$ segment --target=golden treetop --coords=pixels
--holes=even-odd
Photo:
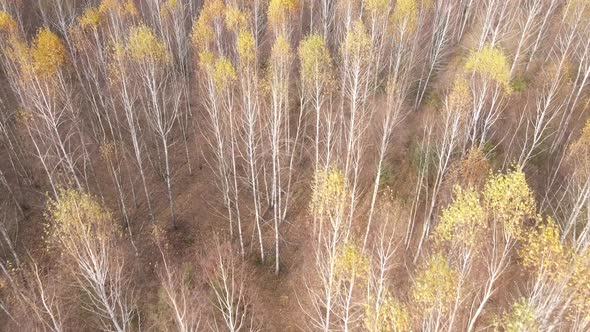
[[[326,170],[318,170],[314,176],[312,187],[312,196],[310,206],[312,212],[319,214],[326,213],[332,211],[338,211],[344,203],[348,194],[348,187],[345,175],[341,170],[334,168],[330,168]]]
[[[416,29],[416,27],[418,20],[418,5],[416,0],[398,0],[393,10],[393,13],[391,17],[391,20],[394,26],[398,27],[398,29],[403,29],[412,32]]]
[[[120,9],[121,5],[119,0],[102,0],[99,5],[98,8],[100,14],[109,13],[107,12],[117,11]]]
[[[131,17],[139,17],[139,12],[134,3],[133,0],[127,0],[123,2],[123,0],[102,0],[98,7],[98,12],[102,15],[110,14],[114,14],[119,15],[124,18]]]
[[[281,33],[276,39],[272,47],[271,54],[271,60],[273,64],[277,65],[286,63],[290,60],[291,54],[291,46],[287,38]]]
[[[471,105],[472,101],[472,97],[470,89],[468,83],[465,79],[461,78],[457,78],[453,83],[453,85],[446,102],[447,104],[447,108],[452,112],[463,114],[466,109]]]
[[[510,332],[523,332],[521,331],[533,332],[540,331],[540,325],[536,318],[534,309],[529,301],[523,298],[513,304],[511,310],[503,315],[499,323],[501,326],[503,331]]]
[[[510,67],[507,58],[501,49],[492,46],[487,44],[480,50],[475,50],[471,51],[465,64],[465,69],[476,72],[495,81],[503,86],[506,91],[510,92]]]
[[[143,24],[142,25],[131,27],[129,35],[127,49],[127,53],[131,59],[140,62],[154,62],[165,63],[170,60],[170,55],[163,41],[156,36],[152,29]]]
[[[110,212],[101,205],[96,197],[82,191],[71,189],[64,189],[59,192],[57,199],[48,201],[46,216],[50,224],[48,230],[48,234],[50,243],[56,241],[62,245],[63,249],[68,250],[76,250],[75,246],[77,246],[76,239],[83,238],[89,240],[103,241],[112,235],[116,233],[117,228],[114,224]]]
[[[16,22],[12,16],[5,11],[1,10],[0,11],[0,32],[3,32],[11,34],[15,32],[17,27],[17,26]]]
[[[250,32],[246,31],[239,31],[237,38],[237,52],[239,56],[241,61],[247,63],[253,61],[255,57],[255,41],[253,36]]]
[[[267,14],[270,25],[274,28],[277,28],[287,22],[289,18],[299,10],[300,5],[298,0],[270,0],[268,7],[268,14]]]
[[[342,52],[345,57],[350,57],[354,59],[369,61],[369,55],[371,54],[372,44],[371,39],[366,30],[366,28],[363,22],[358,20],[352,24],[352,28],[347,33],[344,41],[342,45]]]
[[[233,5],[228,5],[225,12],[225,23],[227,28],[232,31],[243,31],[248,29],[249,21],[248,14],[242,11],[237,7]]]
[[[23,78],[28,79],[32,78],[34,74],[32,62],[31,57],[31,51],[28,44],[20,38],[13,37],[9,37],[7,45],[2,45],[5,46],[4,50],[9,58],[14,60],[18,65],[21,71]]]
[[[217,88],[222,89],[226,89],[232,85],[237,79],[237,75],[235,69],[230,60],[224,57],[219,57],[215,62],[214,68],[212,73],[211,73],[213,81]]]
[[[316,80],[324,80],[328,79],[331,72],[332,62],[330,53],[322,36],[317,34],[312,34],[304,39],[299,46],[298,52],[301,64],[301,68],[302,78],[305,84],[309,84]]]
[[[442,212],[441,219],[435,230],[435,236],[436,240],[448,243],[458,243],[464,246],[473,247],[479,243],[482,234],[486,227],[486,213],[480,201],[478,193],[472,189],[464,190],[457,186],[455,189],[455,197],[452,203]]]
[[[38,32],[32,44],[30,51],[33,72],[40,78],[49,78],[55,75],[65,64],[67,60],[67,50],[60,37],[54,33],[47,27],[43,27]]]
[[[178,0],[167,0],[162,4],[161,9],[161,14],[166,17],[167,16],[171,14],[176,10],[180,8]]]
[[[532,269],[536,272],[540,273],[544,272],[548,273],[550,278],[557,278],[559,273],[567,269],[568,259],[568,254],[566,248],[561,242],[561,237],[559,227],[552,218],[548,217],[545,222],[541,223],[536,229],[528,231],[525,235],[525,240],[519,251],[523,266]]]
[[[128,0],[123,4],[122,11],[122,15],[126,17],[137,17],[139,16],[139,12],[133,1],[134,0]]]
[[[215,20],[223,19],[226,7],[223,1],[219,0],[207,0],[205,3],[199,15],[192,28],[191,38],[193,45],[198,51],[202,51],[208,48],[208,45],[215,39],[215,31],[213,27],[213,24]]]
[[[446,258],[442,254],[437,253],[427,259],[418,270],[412,292],[413,299],[422,307],[420,308],[427,311],[430,309],[437,308],[444,311],[454,299],[456,294],[456,290],[459,274],[455,269],[450,266]]]
[[[78,17],[78,26],[79,26],[84,29],[85,28],[91,28],[96,27],[100,24],[101,18],[101,14],[100,10],[94,7],[88,7],[80,17]]]
[[[590,320],[590,250],[585,250],[583,253],[574,255],[573,265],[574,264],[572,276],[568,283],[568,287],[569,291],[572,295],[572,304],[569,315],[572,316],[581,316],[582,320]]]
[[[370,332],[382,332],[386,331],[397,332],[401,332],[410,331],[411,323],[410,314],[406,306],[387,292],[384,296],[382,304],[379,306],[379,310],[375,310],[373,306],[369,305],[365,306],[365,320],[364,318],[365,328]]]
[[[104,161],[111,162],[117,159],[117,155],[119,147],[117,146],[119,146],[118,142],[114,141],[110,142],[107,142],[99,146],[99,152],[101,157]]]
[[[198,63],[201,69],[208,73],[212,73],[213,72],[216,59],[216,56],[210,51],[208,50],[204,50],[198,53],[199,61]]]
[[[369,260],[361,251],[358,246],[351,242],[343,243],[339,248],[335,262],[335,273],[336,277],[345,279],[352,278],[365,278],[369,272]]]
[[[370,14],[375,15],[380,15],[387,12],[389,5],[389,1],[387,0],[364,0],[364,6],[365,8]]]
[[[484,191],[484,199],[490,211],[496,219],[502,223],[505,232],[509,235],[517,238],[522,234],[524,221],[528,218],[535,216],[536,204],[532,191],[528,185],[525,175],[521,170],[514,170],[506,174],[499,174],[491,176],[486,183]]]

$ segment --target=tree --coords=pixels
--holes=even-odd
[[[466,129],[468,130],[468,144],[470,148],[477,147],[481,149],[486,142],[492,127],[497,120],[504,108],[503,97],[503,92],[510,93],[510,71],[507,59],[502,51],[491,44],[484,44],[481,49],[471,51],[465,64],[465,69],[470,72],[469,84],[471,89],[472,97],[473,102]]]
[[[144,25],[132,27],[129,33],[127,49],[128,55],[136,67],[141,81],[140,85],[145,91],[145,99],[143,107],[149,126],[160,141],[164,156],[164,167],[163,178],[166,184],[172,225],[177,228],[172,187],[172,180],[173,176],[171,167],[169,154],[171,134],[178,119],[182,95],[182,89],[176,88],[174,72],[170,73],[167,66],[170,62],[170,55],[165,45],[154,33],[151,29]]]
[[[506,174],[499,174],[493,175],[488,179],[483,192],[483,201],[488,212],[488,225],[491,237],[485,258],[487,278],[484,288],[477,291],[477,295],[472,304],[468,325],[468,331],[472,331],[478,319],[487,303],[496,290],[496,282],[505,271],[510,261],[510,254],[519,238],[525,233],[524,223],[530,218],[534,217],[536,210],[536,203],[531,190],[527,183],[524,173],[519,170],[513,170]]]
[[[298,51],[301,68],[301,76],[303,104],[311,103],[311,108],[315,114],[314,154],[315,160],[314,165],[316,173],[320,168],[320,164],[329,165],[329,160],[320,160],[320,150],[321,134],[325,131],[323,122],[325,118],[331,116],[324,114],[330,112],[329,108],[330,96],[333,80],[333,67],[330,52],[326,45],[325,41],[320,35],[314,34],[304,39],[300,44]],[[323,158],[327,158],[327,152],[322,153]]]
[[[17,64],[14,74],[18,75],[14,80],[18,82],[16,87],[20,102],[24,110],[21,114],[20,118],[26,129],[47,175],[52,189],[55,193],[60,181],[55,178],[54,170],[60,168],[64,170],[63,183],[73,182],[78,188],[82,188],[82,183],[79,178],[79,160],[86,157],[86,147],[77,124],[77,114],[74,110],[71,92],[67,78],[66,66],[68,59],[68,53],[66,47],[59,36],[46,27],[39,29],[30,47],[23,41],[15,37],[11,39],[7,51]],[[81,150],[75,150],[70,147],[75,143],[80,144]]]
[[[193,276],[190,272],[192,266],[188,263],[183,264],[179,267],[172,266],[171,262],[167,258],[168,254],[165,252],[167,245],[163,237],[163,231],[159,228],[155,227],[152,233],[162,256],[162,263],[163,267],[159,273],[159,277],[161,284],[161,293],[169,311],[165,313],[166,318],[170,319],[179,332],[198,332],[201,325],[203,311],[202,304],[198,303],[202,295],[194,284]],[[158,325],[165,329],[168,322],[160,317],[156,317]]]
[[[457,291],[456,287],[459,276],[457,271],[450,266],[446,258],[441,254],[434,254],[425,261],[419,268],[417,272],[411,293],[419,311],[421,320],[421,328],[434,331],[439,330],[444,322],[444,317],[455,297]]]
[[[468,114],[468,110],[472,104],[472,100],[467,83],[460,78],[456,79],[452,88],[445,99],[443,107],[443,117],[442,121],[437,121],[431,126],[439,128],[428,129],[428,133],[436,131],[437,135],[436,143],[433,147],[434,159],[434,179],[429,197],[429,201],[426,202],[425,220],[415,257],[415,262],[421,253],[422,246],[429,233],[435,217],[438,200],[438,196],[451,165],[452,158],[465,143],[465,130],[466,122],[469,121]]]
[[[457,290],[455,300],[449,315],[449,327],[450,331],[454,327],[461,300],[462,290],[468,280],[476,256],[481,248],[481,244],[486,232],[486,217],[484,208],[477,192],[470,188],[464,190],[459,187],[455,187],[455,196],[453,202],[442,212],[439,224],[435,227],[434,240],[437,245],[448,250],[449,257],[457,268]]]
[[[302,308],[310,318],[310,327],[324,331],[329,331],[335,323],[338,297],[337,260],[341,244],[348,241],[350,234],[350,229],[346,220],[346,215],[349,202],[349,186],[345,174],[340,170],[333,167],[326,170],[320,170],[314,176],[312,187],[312,196],[310,202],[310,208],[313,214],[317,216],[317,224],[314,223],[314,257],[317,273],[315,283],[311,285],[307,284],[306,286],[311,302],[310,309]]]
[[[536,228],[531,230],[525,235],[524,242],[519,250],[519,254],[522,260],[522,265],[532,272],[534,281],[528,297],[528,304],[532,310],[536,322],[542,327],[559,326],[564,319],[563,314],[564,308],[568,307],[567,300],[567,285],[572,276],[566,271],[571,270],[573,258],[567,245],[562,242],[560,231],[556,223],[552,218],[548,217],[544,220],[538,220]]]
[[[391,77],[392,81],[388,82],[387,95],[387,105],[383,121],[378,121],[383,125],[378,127],[381,135],[378,147],[378,154],[376,171],[373,186],[371,202],[365,234],[363,242],[363,250],[365,248],[371,228],[375,206],[380,187],[385,158],[387,154],[390,144],[392,135],[395,129],[403,119],[407,113],[403,112],[404,101],[408,91],[408,87],[403,85],[405,80],[398,82],[392,80],[396,79]]]
[[[508,332],[525,331],[540,331],[540,327],[538,323],[531,305],[526,299],[522,298],[513,304],[511,310],[504,314],[498,325],[502,327],[503,330]]]
[[[124,274],[126,266],[124,259],[116,249],[116,242],[119,235],[117,226],[113,224],[111,214],[97,202],[96,198],[89,194],[71,189],[65,189],[60,191],[57,199],[48,201],[47,215],[50,225],[48,229],[49,239],[49,244],[57,246],[64,258],[64,268],[68,269],[74,278],[75,284],[89,299],[89,306],[85,308],[98,319],[101,328],[108,330],[123,331],[128,331],[131,327],[134,309],[132,299],[133,289],[129,287],[128,280]]]
[[[291,70],[292,58],[291,46],[286,36],[280,34],[276,39],[271,50],[269,76],[269,95],[270,110],[268,122],[268,137],[271,162],[270,180],[270,194],[269,205],[272,210],[275,233],[275,273],[278,274],[280,262],[279,255],[280,240],[279,227],[283,222],[287,212],[291,195],[292,167],[296,155],[295,151],[299,138],[301,123],[301,112],[295,128],[295,133],[291,133],[291,118],[289,100],[289,82]]]
[[[246,152],[244,153],[247,172],[247,184],[252,196],[254,208],[254,216],[260,251],[261,260],[264,261],[264,248],[262,234],[262,222],[263,200],[262,185],[260,179],[260,166],[263,156],[262,136],[261,129],[264,123],[264,118],[261,113],[262,106],[260,100],[260,79],[258,70],[256,42],[252,33],[246,30],[240,30],[237,35],[236,42],[236,47],[239,61],[238,68],[240,82],[243,112],[241,112],[241,117],[237,119],[238,127],[243,128],[238,132],[243,132],[241,139],[244,143]]]
[[[290,38],[292,32],[290,22],[300,8],[299,0],[270,0],[268,6],[267,16],[270,27],[274,33],[275,37],[283,36],[288,39]]]
[[[211,326],[214,331],[225,331],[236,332],[246,330],[250,331],[255,330],[257,322],[252,314],[250,304],[251,299],[247,291],[247,280],[248,274],[243,264],[235,257],[231,251],[231,245],[216,243],[215,263],[213,267],[206,271],[209,286],[213,294],[212,304],[220,318],[212,322]],[[218,326],[218,321],[222,323],[223,328]]]
[[[371,115],[366,108],[366,103],[370,89],[370,64],[373,58],[372,50],[373,46],[370,38],[362,21],[355,21],[347,32],[341,46],[341,52],[343,60],[341,79],[342,98],[341,109],[344,113],[344,106],[348,109],[348,117],[341,123],[344,141],[340,143],[343,147],[342,153],[343,157],[344,171],[350,184],[349,222],[351,222],[354,214],[358,192],[359,177],[361,170],[361,160],[364,149],[363,142],[368,124]]]
[[[563,209],[564,219],[563,238],[570,237],[574,243],[576,251],[580,252],[586,250],[590,245],[590,223],[587,218],[584,220],[579,220],[583,215],[582,211],[587,205],[590,198],[590,183],[589,179],[590,171],[590,121],[587,121],[578,139],[571,144],[567,152],[566,160],[570,167],[569,179],[566,188],[563,199],[563,203],[560,202],[560,210]],[[581,230],[576,230],[576,228],[581,226]]]

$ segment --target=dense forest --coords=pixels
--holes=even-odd
[[[0,331],[360,331],[383,332],[428,331],[590,331],[590,0],[0,0]]]

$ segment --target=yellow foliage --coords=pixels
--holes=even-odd
[[[486,183],[484,191],[484,199],[492,216],[503,225],[505,233],[516,238],[520,237],[523,231],[523,224],[526,219],[535,216],[536,205],[533,193],[526,181],[525,174],[520,170],[514,170],[506,174],[499,174],[491,176]]]
[[[198,53],[199,59],[199,66],[204,70],[211,73],[213,71],[215,63],[215,57],[213,53],[207,50],[205,50]]]
[[[299,9],[299,5],[300,5],[298,0],[270,0],[267,14],[270,25],[274,28],[276,28],[287,22],[289,18],[293,16]]]
[[[215,33],[212,27],[207,23],[203,21],[201,15],[196,21],[193,26],[192,31],[191,38],[193,46],[199,51],[205,50],[208,46],[208,44],[214,40]]]
[[[435,238],[437,242],[451,243],[455,242],[468,247],[475,247],[480,241],[486,226],[486,213],[480,201],[478,193],[472,189],[462,190],[458,185],[455,189],[455,196],[454,200],[442,213],[440,221],[435,230]]]
[[[166,0],[162,6],[163,9],[165,10],[172,11],[178,8],[179,4],[178,0]]]
[[[226,8],[224,2],[220,0],[207,0],[205,4],[193,26],[191,37],[193,45],[197,51],[202,51],[208,48],[208,45],[215,39],[215,31],[213,28],[213,21],[217,19],[222,18]]]
[[[11,34],[15,32],[17,27],[16,21],[14,20],[12,16],[5,11],[0,10],[0,32],[5,32]]]
[[[587,250],[582,254],[574,256],[574,270],[571,278],[568,284],[568,288],[572,295],[572,306],[570,311],[570,315],[580,317],[586,321],[590,321],[590,250]]]
[[[288,94],[288,82],[285,78],[288,73],[288,66],[290,65],[291,57],[291,46],[287,38],[281,33],[276,39],[272,47],[270,59],[270,65],[268,73],[268,80],[265,84],[267,85],[262,87],[263,91],[271,91],[271,89],[278,91],[283,95]]]
[[[416,0],[397,0],[391,19],[393,24],[399,29],[403,29],[409,32],[414,32],[417,26],[418,16],[418,6]]]
[[[101,13],[99,9],[92,7],[88,7],[80,17],[78,17],[78,25],[82,28],[88,28],[97,27],[100,23],[101,17]]]
[[[178,0],[166,0],[162,5],[160,8],[160,16],[165,20],[173,16],[175,11],[179,10],[180,8]]]
[[[338,211],[343,205],[348,194],[348,187],[344,173],[340,169],[330,168],[326,170],[318,170],[314,177],[312,188],[312,196],[310,206],[312,212],[319,214],[329,213],[334,211]]]
[[[473,50],[469,55],[465,67],[468,70],[476,72],[488,78],[493,80],[502,85],[505,91],[510,92],[510,67],[507,59],[503,52],[498,48],[486,44],[481,51]]]
[[[120,15],[123,17],[139,17],[139,12],[134,4],[133,0],[127,0],[123,3],[119,0],[102,0],[98,7],[98,12],[102,15],[111,13]]]
[[[226,26],[229,30],[236,31],[242,31],[247,29],[249,24],[248,15],[235,6],[229,5],[226,10],[225,15],[225,22]]]
[[[397,299],[387,293],[383,298],[383,303],[379,306],[379,310],[375,310],[374,306],[367,305],[365,308],[365,317],[364,321],[366,330],[370,332],[405,332],[410,331],[411,323],[409,312],[406,306]]]
[[[116,159],[117,157],[117,143],[115,142],[108,142],[103,144],[99,146],[99,151],[101,158],[105,161],[110,162]]]
[[[120,4],[118,0],[102,0],[98,7],[99,14],[103,14],[108,13],[114,11],[118,11],[120,8]]]
[[[502,331],[509,332],[535,332],[540,331],[540,324],[538,323],[532,306],[526,299],[522,298],[518,302],[514,303],[510,311],[504,314],[500,322],[499,322],[502,328]]]
[[[240,58],[243,62],[250,62],[254,60],[255,54],[255,43],[254,38],[250,32],[246,31],[239,31],[237,38],[237,51]]]
[[[291,46],[288,40],[285,36],[281,34],[276,39],[272,47],[271,54],[271,58],[275,61],[281,62],[285,59],[289,58],[291,54]]]
[[[450,266],[446,258],[441,254],[434,254],[419,268],[412,291],[412,295],[414,299],[420,306],[422,310],[428,311],[435,308],[443,311],[447,309],[449,304],[453,301],[456,295],[456,289],[459,277],[459,273]]]
[[[370,14],[375,15],[380,15],[385,14],[387,10],[389,5],[389,1],[387,0],[365,0],[364,2],[364,6],[365,8]]]
[[[130,30],[127,48],[127,53],[130,57],[132,59],[139,62],[158,62],[165,63],[170,60],[170,56],[164,42],[157,37],[152,30],[152,29],[147,26],[142,24],[131,28]]]
[[[220,89],[224,89],[228,88],[231,84],[235,82],[237,78],[236,72],[232,63],[226,57],[221,57],[216,60],[213,71],[212,76],[214,82],[216,86]]]
[[[470,89],[467,81],[462,78],[457,78],[454,82],[451,90],[448,97],[447,102],[447,107],[451,112],[455,112],[463,114],[466,109],[471,105],[472,101],[472,97]]]
[[[79,245],[77,239],[85,239],[85,241],[104,241],[116,233],[117,228],[113,221],[110,212],[101,205],[96,197],[84,192],[72,189],[60,190],[57,200],[49,200],[47,209],[46,216],[50,224],[48,231],[48,239],[49,243],[58,243],[62,249],[69,250],[76,250],[76,246]],[[81,253],[71,252],[74,254],[83,254]]]
[[[366,30],[366,28],[362,21],[358,20],[353,23],[351,29],[347,33],[344,41],[342,45],[342,52],[345,57],[350,57],[359,60],[370,61],[370,56],[372,48],[372,43],[371,39]]]
[[[18,65],[22,75],[23,79],[27,80],[33,78],[34,76],[32,59],[31,58],[31,51],[27,43],[20,39],[13,36],[8,38],[8,42],[5,46],[5,51],[8,58],[13,59]]]
[[[123,4],[123,8],[122,12],[123,16],[136,17],[140,16],[139,15],[139,12],[137,8],[132,0],[128,0]]]
[[[46,79],[53,76],[63,67],[66,62],[67,56],[67,51],[65,46],[60,38],[48,28],[44,27],[39,30],[33,42],[30,52],[34,74],[39,77]]]
[[[548,217],[546,221],[533,230],[528,231],[525,235],[525,240],[519,252],[524,267],[531,268],[538,272],[544,271],[548,273],[551,278],[556,278],[567,269],[568,260],[566,248],[561,242],[560,232],[558,226],[552,218]]]
[[[110,53],[114,60],[118,62],[123,60],[127,53],[127,51],[124,44],[120,42],[114,41],[113,40],[110,44]]]
[[[298,51],[301,64],[301,73],[304,84],[312,84],[317,80],[323,81],[328,79],[331,73],[332,61],[329,51],[322,36],[317,34],[313,34],[303,40],[300,44]]]
[[[337,278],[347,279],[350,278],[365,278],[369,272],[369,260],[354,243],[348,242],[339,247],[335,263],[335,274]]]

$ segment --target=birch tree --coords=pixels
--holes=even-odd
[[[48,207],[48,217],[51,224],[48,230],[50,244],[56,245],[59,251],[63,254],[65,267],[69,270],[75,281],[75,286],[81,290],[88,298],[89,303],[85,308],[97,319],[100,329],[120,331],[129,331],[134,314],[134,307],[131,296],[133,292],[124,273],[126,267],[124,259],[116,249],[116,242],[118,235],[117,225],[113,225],[111,214],[101,206],[93,196],[76,190],[69,189],[60,191],[58,198],[49,202]]]
[[[172,180],[173,176],[170,161],[170,146],[171,135],[177,121],[180,111],[182,89],[178,89],[175,83],[176,78],[169,70],[170,55],[166,47],[150,28],[144,25],[131,28],[129,35],[127,49],[128,55],[135,66],[139,76],[141,88],[144,92],[143,106],[148,124],[156,136],[160,141],[164,156],[164,167],[163,176],[166,186],[172,225],[176,228],[176,218],[174,206],[174,197],[172,189]]]

